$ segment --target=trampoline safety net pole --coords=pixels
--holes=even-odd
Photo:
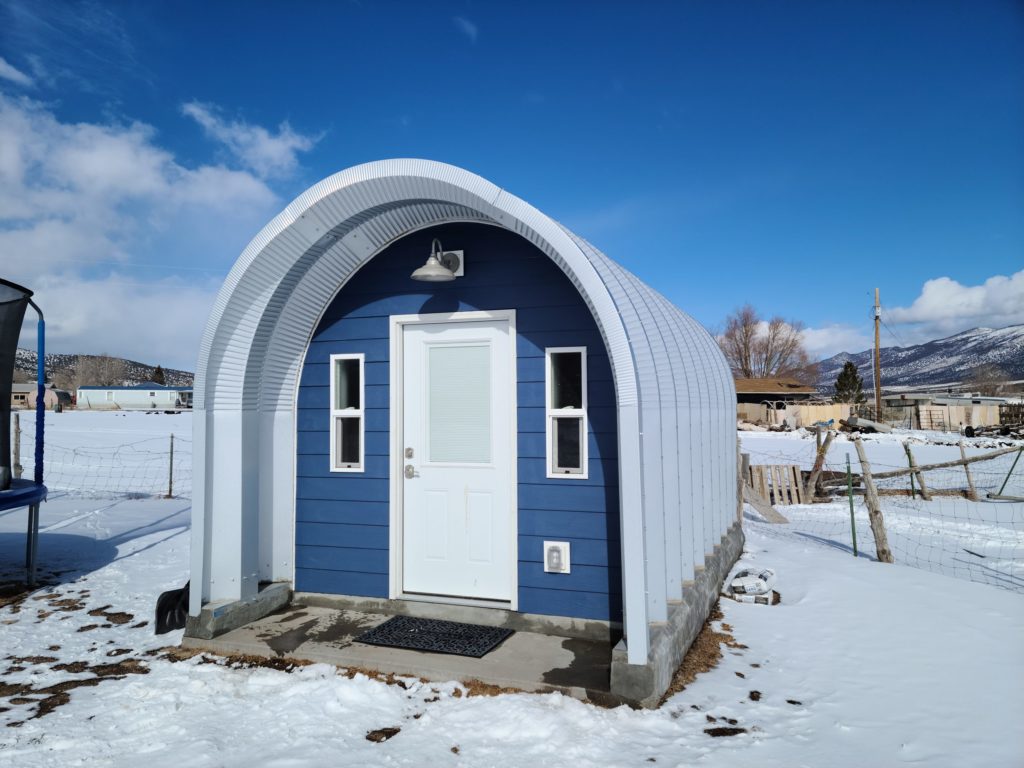
[[[37,384],[34,471],[34,481],[38,486],[43,484],[44,439],[45,406],[45,320],[41,309],[30,298],[29,302],[38,314],[37,333]]]

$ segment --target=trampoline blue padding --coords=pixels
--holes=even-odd
[[[45,485],[38,484],[30,480],[24,479],[12,479],[10,489],[0,492],[0,512],[20,507],[37,505],[42,501],[46,499],[48,491]]]

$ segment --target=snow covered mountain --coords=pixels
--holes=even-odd
[[[73,376],[79,356],[71,354],[49,354],[45,354],[47,379],[51,381],[62,374],[66,376]],[[138,384],[151,381],[156,366],[124,359],[124,380],[126,384]],[[15,371],[28,374],[33,381],[36,374],[37,358],[36,351],[18,347],[16,351]],[[192,386],[194,376],[191,372],[168,368],[164,368],[165,379],[167,386]]]
[[[921,386],[963,382],[971,377],[977,369],[984,365],[995,365],[1004,372],[1009,380],[1024,380],[1024,325],[1016,325],[1000,329],[976,328],[945,338],[907,347],[882,347],[881,352],[882,387],[901,386]],[[840,353],[819,363],[819,389],[831,389],[845,362],[851,360],[856,364],[867,388],[871,387],[872,373],[871,350],[855,353]]]

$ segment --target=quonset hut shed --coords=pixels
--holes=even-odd
[[[241,255],[222,287],[202,340],[195,384],[192,585],[188,634],[209,638],[277,608],[290,591],[437,604],[454,618],[460,609],[493,608],[494,624],[514,615],[541,618],[551,627],[592,621],[623,630],[613,654],[611,689],[624,698],[650,704],[660,695],[703,621],[743,543],[737,516],[735,392],[729,368],[713,339],[698,323],[598,250],[522,200],[470,172],[438,162],[402,159],[368,163],[337,173],[305,191],[260,232]],[[430,253],[443,262],[421,268],[449,279],[425,283],[410,276]]]

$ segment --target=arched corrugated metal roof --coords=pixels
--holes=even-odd
[[[203,568],[204,598],[217,597],[218,561],[208,550],[233,540],[206,510],[281,532],[286,477],[278,466],[272,470],[278,482],[254,479],[234,453],[246,451],[253,460],[294,455],[294,436],[265,417],[292,412],[302,361],[310,338],[327,305],[358,268],[394,240],[420,228],[449,221],[480,221],[513,230],[542,250],[566,273],[590,308],[605,341],[614,373],[618,412],[625,624],[631,663],[646,663],[649,622],[665,621],[668,601],[679,599],[682,586],[730,526],[722,511],[735,508],[735,449],[735,396],[729,368],[710,335],[695,321],[619,265],[527,203],[466,170],[427,160],[388,160],[356,166],[325,179],[302,194],[258,234],[235,263],[218,296],[202,340],[195,384],[195,411],[206,414],[196,447],[202,469],[196,473],[194,503],[201,524],[194,526],[195,567]],[[219,575],[221,590],[240,566],[239,583],[257,579],[245,560],[258,559],[259,578],[274,578],[290,548],[261,540],[257,546],[243,531],[240,555]],[[231,498],[213,486],[226,482],[242,482],[241,505],[258,506],[259,516],[240,507],[222,513],[213,500]],[[237,411],[259,414],[258,419],[228,418]]]

